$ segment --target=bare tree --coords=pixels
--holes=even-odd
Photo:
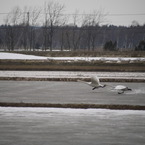
[[[69,26],[66,28],[65,37],[66,35],[66,45],[69,50],[71,50],[71,40],[70,36],[71,34]]]
[[[29,17],[30,15],[28,7],[24,7],[23,14],[22,24],[23,28],[22,35],[22,47],[26,50],[28,50],[29,46]]]
[[[19,7],[16,7],[9,13],[8,14],[4,20],[5,21],[5,25],[7,25],[6,34],[6,40],[7,38],[6,42],[7,42],[6,44],[8,49],[13,51],[16,43],[17,43],[17,40],[15,40],[15,36],[17,35],[15,35],[17,28],[16,26],[18,25],[21,19],[21,11]]]
[[[45,48],[47,47],[47,43],[49,45],[50,49],[51,52],[52,50],[53,41],[54,31],[56,26],[59,26],[63,24],[63,17],[62,13],[64,9],[64,5],[62,5],[56,2],[52,1],[50,1],[50,2],[46,4],[45,2],[45,10],[44,8],[45,14],[45,25],[44,23],[45,27],[44,25],[45,31],[45,39],[44,37],[45,42],[44,45],[45,43]]]
[[[64,48],[66,43],[66,39],[67,27],[66,28],[65,24],[67,21],[67,16],[65,22],[60,28],[60,31],[57,32],[60,33],[60,37],[59,38],[61,51],[63,51]]]
[[[78,11],[76,10],[75,14],[73,16],[73,23],[74,27],[73,25],[72,39],[73,50],[76,51],[74,50],[79,49],[81,37],[82,35],[82,33],[81,28],[80,30],[77,26],[80,20]]]
[[[95,46],[97,35],[99,30],[97,29],[100,27],[98,27],[104,20],[105,15],[101,13],[103,12],[94,10],[92,13],[93,14],[84,14],[82,20],[82,26],[85,30],[86,35],[86,39],[85,42],[86,40],[88,50],[91,50],[91,48],[94,52]]]
[[[13,25],[13,26],[18,24],[21,20],[21,14],[22,16],[21,9],[18,7],[14,7],[12,11],[9,12],[4,20],[5,24],[8,25]]]
[[[32,8],[34,7],[26,7],[24,8],[23,17],[22,23],[23,27],[23,45],[24,49],[28,50],[29,48],[31,51],[32,47],[34,51],[35,48],[36,40],[36,36],[35,32],[36,26],[38,22],[41,11],[41,9],[36,7]]]
[[[37,23],[38,20],[41,12],[41,9],[39,8],[33,7],[35,8],[31,8],[29,12],[29,26],[30,24],[29,29],[29,37],[30,41],[29,39],[30,46],[30,50],[33,48],[34,51],[36,44],[36,36],[35,31]]]

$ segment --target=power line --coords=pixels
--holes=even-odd
[[[11,12],[9,13],[2,13],[1,11],[0,15],[4,15],[11,14],[16,14]],[[20,12],[20,14],[27,14],[29,12],[29,13],[31,13],[31,12],[28,11],[28,12],[24,12]],[[33,13],[34,13],[33,11],[32,14]]]
[[[104,15],[113,16],[142,16],[143,15],[144,17],[145,13],[127,13],[121,14],[123,13],[119,13],[117,14],[106,14]],[[81,14],[77,13],[79,14],[71,13],[66,14],[68,13],[64,14],[61,15],[97,15],[95,14],[89,14],[91,13],[85,14]],[[0,12],[0,15],[13,14],[15,13],[10,12],[12,13]],[[23,12],[20,14],[26,14],[29,12]],[[39,13],[42,14],[47,14],[45,13]],[[36,12],[31,12],[34,13]],[[31,13],[30,11],[29,13]]]
[[[145,13],[135,13],[133,14],[109,14],[107,15],[114,16],[138,16],[145,15]]]
[[[8,13],[0,13],[1,15],[10,14]]]

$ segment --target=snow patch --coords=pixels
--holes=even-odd
[[[0,55],[0,59],[9,59],[18,60],[16,59],[21,60],[43,60],[48,58],[46,57],[45,57],[30,55],[21,54],[13,53],[5,53],[1,52]]]
[[[18,60],[16,59],[23,60],[52,60],[67,61],[69,62],[74,61],[87,61],[87,62],[91,61],[89,62],[94,61],[100,61],[108,63],[115,62],[119,63],[123,62],[127,62],[132,63],[135,61],[145,61],[145,58],[143,57],[138,57],[140,58],[136,57],[45,57],[30,55],[21,54],[13,53],[8,53],[0,52],[0,59],[9,59]]]

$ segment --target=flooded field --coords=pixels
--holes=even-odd
[[[102,82],[102,84],[106,84],[111,85],[106,88],[102,88],[93,90],[91,89],[93,88],[85,84],[78,82],[47,81],[0,81],[0,102],[10,102],[21,103],[19,102],[28,103],[54,103],[65,104],[69,103],[78,104],[84,103],[85,104],[119,104],[126,105],[124,104],[131,105],[145,105],[145,83],[119,83]],[[110,87],[115,86],[119,84],[125,85],[132,89],[132,91],[126,92],[123,94],[119,94]]]

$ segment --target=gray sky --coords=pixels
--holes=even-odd
[[[54,0],[60,3],[65,5],[65,13],[70,14],[74,13],[77,9],[79,12],[80,13],[90,13],[94,10],[102,10],[104,13],[109,14],[106,17],[107,20],[105,24],[124,25],[128,26],[135,20],[139,22],[139,24],[145,24],[145,0]],[[0,0],[0,13],[7,13],[11,11],[15,6],[18,6],[23,9],[26,5],[28,8],[29,6],[36,7],[43,7],[45,2],[49,2],[49,0]],[[5,15],[4,14],[0,14],[0,23],[2,23]],[[124,15],[110,15],[112,14],[126,14]],[[128,14],[134,14],[132,15],[126,15]],[[142,14],[144,15],[139,15]]]

